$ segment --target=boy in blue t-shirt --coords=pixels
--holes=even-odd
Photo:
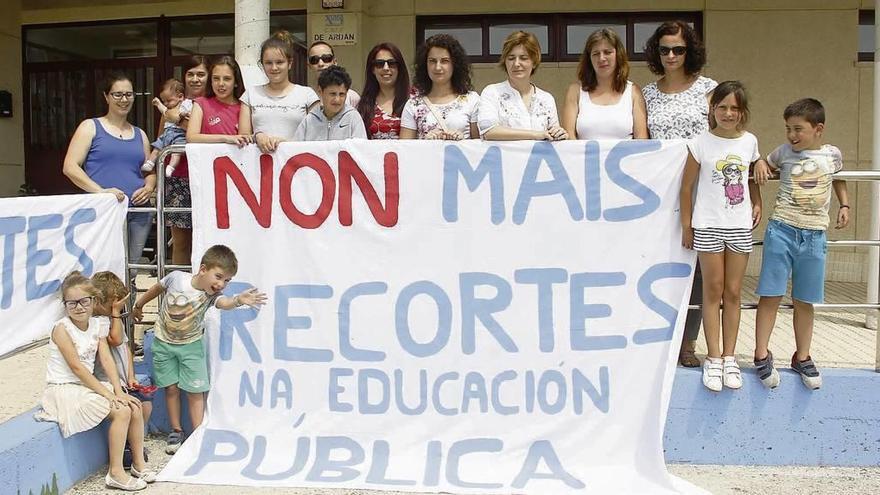
[[[810,356],[814,317],[813,305],[824,301],[826,232],[829,222],[830,195],[833,188],[839,202],[836,225],[838,229],[846,227],[849,222],[850,207],[845,181],[832,179],[832,175],[842,169],[842,158],[839,148],[821,142],[825,119],[824,107],[817,99],[805,98],[790,104],[784,111],[787,142],[777,148],[766,158],[769,166],[761,164],[754,169],[757,183],[765,183],[773,169],[779,172],[780,180],[774,211],[766,229],[760,277],[756,293],[760,296],[756,318],[756,346],[754,360],[758,376],[766,387],[775,388],[781,379],[774,366],[773,356],[768,347],[780,302],[786,291],[787,281],[791,278],[796,351],[791,360],[791,368],[799,373],[804,384],[811,389],[818,389],[822,383],[820,374]]]

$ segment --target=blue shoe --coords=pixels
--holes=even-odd
[[[802,381],[806,387],[812,390],[820,389],[822,382],[821,375],[809,355],[805,361],[797,361],[796,354],[792,356],[791,365],[792,369],[800,374]]]
[[[177,451],[184,440],[184,435],[182,431],[175,431],[177,430],[171,432],[168,436],[167,443],[165,449],[166,454],[173,455]]]

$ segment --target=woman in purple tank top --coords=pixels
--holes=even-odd
[[[132,109],[135,94],[130,79],[122,73],[112,73],[105,82],[103,92],[108,108],[107,113],[102,117],[84,120],[77,128],[70,142],[63,164],[63,173],[78,187],[84,191],[94,193],[113,193],[120,202],[128,197],[130,206],[141,206],[147,204],[155,189],[156,178],[154,174],[142,176],[140,166],[149,152],[149,142],[144,132],[127,121],[128,112]],[[141,255],[152,224],[153,213],[129,213],[127,221],[128,237],[128,257],[131,262],[137,262]]]

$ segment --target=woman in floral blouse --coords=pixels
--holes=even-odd
[[[406,103],[401,118],[401,139],[445,139],[450,140],[475,139],[479,136],[476,125],[479,102],[479,95],[472,90],[471,69],[464,49],[456,39],[446,34],[437,34],[427,39],[417,52],[413,82],[419,94]]]
[[[396,139],[400,138],[401,122],[401,114],[410,94],[409,74],[401,52],[393,43],[382,42],[374,46],[368,55],[365,73],[365,85],[357,109],[363,119],[369,139]]]
[[[540,63],[541,53],[539,42],[533,34],[522,31],[517,31],[510,34],[504,42],[499,66],[507,72],[507,80],[499,83],[488,85],[481,94],[478,116],[478,125],[481,137],[488,140],[567,140],[568,134],[560,127],[555,101],[552,95],[534,85],[530,80]]]

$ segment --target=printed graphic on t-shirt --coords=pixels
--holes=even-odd
[[[810,208],[821,208],[827,200],[825,194],[831,181],[831,175],[834,171],[825,162],[815,160],[811,158],[806,158],[793,165],[790,172],[792,187],[791,193],[793,202],[800,206]]]
[[[716,162],[715,168],[712,173],[713,183],[723,185],[726,202],[726,207],[733,207],[743,203],[745,195],[745,188],[743,178],[747,176],[748,165],[744,164],[740,156],[730,153],[727,157]]]

